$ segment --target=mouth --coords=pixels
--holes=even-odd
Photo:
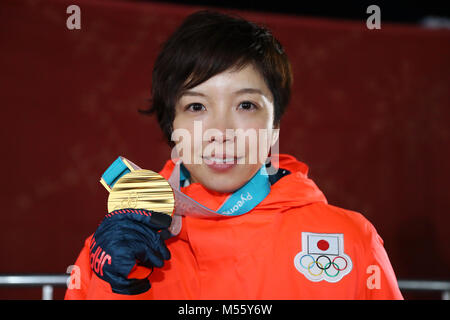
[[[238,157],[204,157],[202,158],[206,161],[205,162],[225,163],[232,163],[236,162],[237,159],[238,161]]]
[[[207,155],[202,156],[203,160],[205,160],[205,162],[227,163],[235,163],[239,160],[244,158],[244,156],[238,156],[223,154],[224,155],[217,154],[213,154],[210,156],[205,156]]]
[[[242,159],[244,157],[240,157],[234,156],[235,157],[227,156],[213,156],[209,157],[205,156],[203,158],[205,164],[211,169],[215,171],[225,171],[230,169],[234,167],[238,162],[238,160]]]

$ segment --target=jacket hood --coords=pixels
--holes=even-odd
[[[328,203],[322,192],[312,180],[308,178],[308,166],[291,155],[285,154],[279,154],[277,159],[273,157],[272,164],[276,168],[289,170],[290,174],[284,176],[272,185],[270,193],[256,208],[266,210],[279,210],[280,212],[293,207],[301,207],[312,203],[319,202]],[[199,203],[213,210],[217,210],[231,193],[222,193],[207,189],[199,183],[191,183],[188,187],[181,187],[181,191]],[[173,160],[168,160],[161,171],[159,172],[165,179],[169,178],[175,166]]]

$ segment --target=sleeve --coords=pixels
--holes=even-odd
[[[365,291],[365,299],[372,300],[403,300],[403,297],[398,286],[397,279],[384,246],[384,242],[371,223],[367,221],[367,226],[368,235],[365,248]]]
[[[92,274],[89,261],[89,246],[92,236],[92,235],[86,239],[84,246],[81,251],[75,263],[72,267],[71,275],[70,284],[67,289],[65,295],[65,300],[82,300],[86,299],[88,289]]]

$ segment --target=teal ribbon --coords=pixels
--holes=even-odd
[[[250,211],[263,201],[270,192],[271,186],[265,165],[262,165],[261,169],[243,186],[230,195],[222,205],[216,212],[223,215],[232,216],[238,216],[246,213]],[[183,185],[184,181],[190,178],[190,173],[182,164],[180,167],[180,185]]]
[[[266,170],[266,166],[263,164],[256,174],[243,186],[230,195],[217,211],[213,211],[219,214],[229,216],[238,216],[248,212],[255,208],[259,203],[263,201],[270,192],[271,188],[271,184]],[[119,156],[101,176],[111,189],[115,183],[124,175],[131,171],[125,164]],[[180,185],[183,185],[184,181],[190,178],[190,174],[183,164],[180,165]],[[194,202],[203,207],[201,204],[192,199]]]

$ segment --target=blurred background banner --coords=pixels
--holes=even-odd
[[[0,194],[3,205],[0,215],[0,273],[64,273],[77,257],[87,236],[93,233],[105,213],[108,193],[99,182],[100,175],[120,154],[145,168],[158,171],[171,156],[155,118],[140,115],[137,110],[147,107],[150,96],[152,67],[161,45],[187,15],[206,6],[126,1],[31,1],[2,0],[0,4],[0,56],[1,156],[2,180]],[[234,9],[217,9],[226,12],[233,12],[269,27],[284,46],[294,70],[293,94],[289,108],[281,123],[280,152],[292,154],[309,166],[310,176],[324,192],[330,204],[360,212],[372,222],[381,236],[398,278],[450,280],[449,201],[450,159],[450,29],[395,23],[383,23],[383,10],[381,6],[381,29],[368,30],[365,20],[343,20]],[[66,8],[74,3],[81,9],[81,29],[68,29]],[[40,298],[39,294],[29,290],[17,292],[0,288],[0,298]],[[61,289],[54,297],[61,298],[65,290]]]

